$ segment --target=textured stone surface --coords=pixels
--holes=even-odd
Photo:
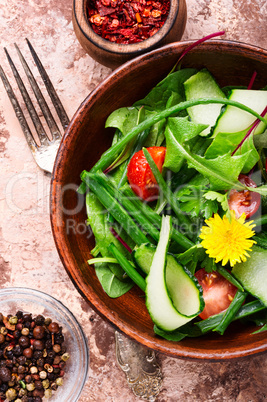
[[[67,305],[79,320],[88,338],[90,349],[90,372],[80,402],[94,401],[138,401],[128,388],[124,376],[116,364],[115,355],[114,330],[97,315],[84,301],[73,286],[61,264],[52,237],[49,218],[49,176],[40,171],[33,160],[6,94],[0,82],[0,283],[0,287],[17,286],[26,286],[42,290],[53,295]],[[16,62],[17,56],[14,50],[13,42],[17,42],[24,54],[29,55],[24,38],[28,37],[35,47],[63,102],[68,114],[72,116],[79,105],[91,90],[109,74],[110,70],[93,61],[81,48],[74,34],[71,21],[72,0],[0,0],[0,60],[9,77],[11,77],[4,55],[3,46],[7,47]],[[162,367],[164,377],[162,390],[158,398],[158,402],[181,401],[186,402],[195,401],[260,402],[266,400],[267,355],[259,356],[236,362],[212,363],[190,362],[159,355],[159,360]],[[216,31],[225,30],[227,39],[238,40],[267,48],[267,32],[266,27],[267,5],[266,0],[187,0],[188,12],[188,20],[183,39],[195,39]]]

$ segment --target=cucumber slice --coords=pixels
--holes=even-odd
[[[213,132],[213,137],[220,133],[233,133],[242,131],[248,129],[255,120],[255,116],[243,110],[227,104],[225,110],[219,118]],[[262,113],[267,104],[267,91],[261,90],[234,89],[231,92],[229,99],[237,101],[249,107],[254,110],[260,114]],[[263,133],[267,126],[262,122],[256,127],[255,134],[259,134]]]
[[[184,84],[186,100],[189,100],[201,98],[227,98],[223,92],[220,88],[211,74],[205,68],[199,72],[188,79]],[[187,111],[189,115],[193,122],[209,126],[201,132],[201,135],[205,135],[209,134],[211,129],[215,124],[221,111],[222,104],[210,104],[206,105],[199,105],[188,108]]]
[[[199,285],[196,279],[187,269],[180,265],[173,254],[167,253],[166,258],[166,283],[169,294],[175,307],[180,313],[189,317],[194,316],[196,311],[201,312],[204,307],[204,303],[202,295],[202,289]],[[149,273],[151,264],[156,250],[154,245],[147,243],[135,248],[133,251],[133,257],[136,264],[146,275]]]
[[[247,291],[257,298],[267,307],[267,250],[254,245],[250,254],[250,258],[245,262],[236,264],[232,269],[232,273],[240,282]]]
[[[154,296],[148,295],[147,300],[147,307],[152,319],[158,326],[166,331],[170,331],[184,325],[198,315],[204,309],[204,303],[202,295],[202,289],[200,288],[196,279],[180,265],[172,254],[167,254],[166,259],[166,279],[165,276],[165,269],[161,270],[160,276],[156,277],[156,275],[151,273],[152,262],[158,262],[155,246],[148,244],[143,244],[134,250],[133,255],[135,261],[140,268],[148,275],[147,280],[147,292],[153,292]],[[148,283],[151,283],[151,289],[148,288]]]
[[[159,240],[152,262],[149,273],[146,279],[146,306],[153,321],[158,327],[167,331],[171,331],[185,324],[189,319],[183,316],[176,310],[171,301],[166,287],[165,276],[165,266],[166,256],[170,233],[171,229],[169,216],[162,216],[162,223]]]
[[[144,243],[140,246],[136,246],[133,251],[132,254],[134,261],[143,272],[147,275],[148,275],[153,258],[157,247],[150,243]]]

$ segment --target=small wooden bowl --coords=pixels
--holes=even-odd
[[[73,0],[73,24],[76,35],[81,45],[90,56],[101,64],[113,69],[116,68],[129,60],[144,53],[169,43],[180,40],[185,29],[187,13],[186,4],[185,0],[170,0],[170,11],[166,21],[161,29],[153,36],[141,42],[134,44],[117,44],[104,39],[95,33],[89,23],[86,14],[86,8],[87,0]]]
[[[55,242],[64,267],[78,290],[99,314],[120,330],[135,340],[157,351],[176,357],[195,359],[220,360],[243,357],[267,351],[267,342],[266,333],[253,334],[255,325],[232,324],[223,337],[215,333],[198,338],[188,338],[178,342],[171,342],[158,337],[153,333],[153,324],[146,309],[144,295],[136,286],[129,292],[120,298],[112,299],[104,292],[95,274],[94,267],[87,264],[87,260],[91,258],[90,251],[94,246],[94,238],[86,224],[86,212],[84,204],[84,197],[77,194],[76,189],[80,182],[80,174],[85,169],[89,171],[105,150],[110,146],[114,130],[104,128],[106,119],[112,111],[120,107],[129,106],[146,95],[149,90],[169,73],[180,55],[192,42],[171,44],[130,61],[116,70],[91,93],[80,106],[67,129],[59,149],[52,177],[51,190],[51,221]],[[266,85],[267,51],[262,49],[239,43],[219,40],[213,40],[205,43],[195,48],[185,56],[182,67],[208,68],[220,85],[248,85],[254,71],[258,72],[254,88],[261,88]]]

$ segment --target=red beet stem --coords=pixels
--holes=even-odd
[[[112,226],[111,228],[110,226],[110,230],[113,235],[127,250],[128,251],[131,253],[132,253],[132,250],[128,245],[119,235]]]
[[[178,66],[184,56],[192,49],[196,46],[197,46],[203,42],[207,41],[208,40],[213,38],[214,37],[221,36],[225,34],[225,31],[220,31],[206,36],[198,40],[191,45],[187,47],[178,60],[177,64]]]
[[[260,122],[259,118],[258,120],[257,118],[251,127],[248,131],[244,138],[242,140],[238,145],[234,151],[232,152],[232,156],[237,152],[240,147],[241,149],[241,147],[245,141],[258,125]],[[267,112],[267,105],[261,114],[262,117],[264,117]]]
[[[252,89],[255,79],[257,75],[257,73],[258,72],[254,71],[249,84],[247,88],[247,89],[251,90],[249,89]]]

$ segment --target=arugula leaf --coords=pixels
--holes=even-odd
[[[174,143],[174,139],[181,144],[183,144],[200,134],[207,125],[197,124],[190,121],[188,117],[169,117],[167,123],[167,125],[165,130],[166,144],[167,149],[166,152],[164,164],[164,167],[169,169],[176,173],[179,171],[184,161],[184,158],[180,151]]]
[[[236,133],[218,133],[204,155],[207,159],[211,159],[215,158],[220,155],[224,155],[230,152],[233,153],[242,140],[245,136],[248,130],[246,129]],[[242,172],[247,174],[255,165],[259,159],[259,155],[255,147],[252,134],[250,135],[234,155],[242,155],[251,150],[250,156],[245,162]]]
[[[251,150],[242,155],[238,156],[233,156],[229,153],[218,157],[214,159],[207,159],[196,154],[192,154],[183,144],[183,137],[178,140],[174,134],[175,128],[174,118],[169,118],[166,132],[169,138],[169,145],[170,143],[175,154],[176,158],[184,158],[188,161],[188,166],[194,168],[204,176],[208,178],[210,182],[212,190],[226,190],[234,187],[238,189],[244,190],[245,186],[238,182],[238,177],[251,153]],[[258,192],[259,186],[257,190],[253,189]]]
[[[206,159],[205,157],[201,157],[197,155],[190,155],[189,152],[187,156],[189,167],[194,167],[202,174],[209,179],[212,190],[226,190],[235,187],[243,190],[245,187],[238,180],[239,175],[242,170],[246,160],[250,157],[251,151],[239,156],[233,156],[229,153],[225,155],[216,157],[215,159]]]
[[[174,156],[169,158],[172,162],[167,165],[170,169],[174,167],[175,169],[175,161],[185,158],[187,161],[189,167],[193,167],[210,181],[211,189],[214,190],[223,190],[235,187],[238,189],[244,190],[245,186],[238,182],[238,177],[251,153],[251,150],[242,155],[236,156],[231,156],[231,153],[220,155],[214,159],[209,159],[190,152],[185,143],[196,135],[196,131],[193,130],[188,133],[184,131],[180,132],[177,132],[177,120],[182,118],[168,118],[167,126],[165,131],[167,146],[167,152],[168,150],[168,146]],[[197,125],[196,130],[200,129],[201,125]],[[258,189],[253,191],[258,191]]]
[[[249,190],[252,191],[256,192],[262,195],[263,196],[267,196],[267,185],[263,185],[258,187],[252,188],[254,187],[248,187]]]

